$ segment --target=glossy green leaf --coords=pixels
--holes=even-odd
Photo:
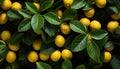
[[[38,69],[52,69],[52,68],[49,64],[42,62],[36,62],[37,68]]]
[[[78,10],[74,9],[68,8],[70,9],[66,9],[63,14],[62,19],[62,21],[71,20],[72,20],[76,17],[77,13],[77,11]]]
[[[86,0],[86,5],[81,9],[84,11],[88,10],[92,8],[94,6],[95,2],[94,0]]]
[[[60,23],[60,21],[57,15],[58,14],[56,14],[52,12],[49,12],[44,15],[44,16],[47,21],[51,24],[55,25],[59,25]]]
[[[86,5],[86,1],[85,3],[86,0],[74,0],[73,5],[72,3],[71,8],[75,9],[79,9],[85,6]]]
[[[65,59],[62,64],[62,69],[72,69],[73,68],[72,63],[69,59]]]
[[[18,11],[24,18],[29,19],[33,16],[30,15],[30,13],[28,13],[29,11],[21,9],[22,10],[18,10]]]
[[[107,36],[109,34],[104,30],[94,30],[90,32],[90,36],[91,35],[93,39],[98,40],[100,40]]]
[[[86,30],[85,26],[81,23],[79,22],[81,21],[74,20],[70,22],[70,26],[73,31],[78,33],[85,34],[86,34]]]
[[[110,63],[113,69],[120,69],[120,60],[115,56],[113,56],[111,62]]]
[[[22,32],[27,31],[31,29],[31,25],[30,20],[22,20],[18,26],[18,32]]]
[[[38,12],[38,14],[36,14],[32,17],[31,22],[32,29],[33,29],[35,33],[36,31],[36,33],[40,31],[40,30],[44,25],[44,18],[42,16],[42,14],[41,16]]]
[[[90,40],[88,40],[87,43],[87,51],[90,58],[98,63],[100,63],[100,50],[98,46],[94,41]]]
[[[42,3],[41,4],[41,10],[42,12],[46,10],[52,6],[54,2],[54,0],[46,0]]]
[[[78,66],[77,65],[76,69],[86,69],[85,65],[84,64],[82,64]]]
[[[36,7],[34,7],[36,6],[32,4],[34,3],[26,2],[25,4],[28,10],[32,12],[33,14],[38,13],[38,11]]]
[[[77,36],[76,36],[72,43],[72,51],[74,52],[78,52],[84,50],[86,47],[87,40],[87,36],[81,34]]]

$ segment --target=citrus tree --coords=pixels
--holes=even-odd
[[[26,67],[26,68],[37,69],[120,69],[120,46],[120,28],[119,24],[120,16],[120,1],[118,0],[16,0],[0,0],[0,68],[3,69],[20,69]]]

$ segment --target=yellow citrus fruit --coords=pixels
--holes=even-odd
[[[51,60],[55,62],[59,61],[61,57],[61,52],[58,50],[54,51],[50,56]]]
[[[70,33],[71,29],[69,25],[70,24],[68,24],[64,22],[64,23],[61,24],[60,27],[61,32],[66,35]]]
[[[95,0],[95,3],[98,8],[104,8],[106,5],[107,1],[105,0]]]
[[[63,0],[63,3],[66,8],[68,8],[72,5],[73,1],[74,0]]]
[[[1,26],[2,24],[6,24],[8,20],[8,17],[6,13],[2,13],[1,15],[0,13],[0,22]]]
[[[117,21],[109,21],[107,25],[107,29],[109,32],[113,32],[119,25],[119,22]]]
[[[32,3],[34,4],[38,11],[40,11],[40,4],[36,2]]]
[[[61,18],[63,14],[62,10],[58,9],[60,10],[57,10],[57,14],[59,18],[60,17]]]
[[[101,29],[101,23],[99,21],[95,20],[93,20],[92,22],[91,20],[90,27],[92,30],[97,30]]]
[[[112,13],[111,18],[115,20],[119,20],[120,18],[120,13],[116,13],[118,14],[113,14]]]
[[[87,18],[81,18],[80,21],[81,23],[88,27],[90,24],[90,20]]]
[[[18,51],[20,49],[20,45],[19,44],[13,45],[9,43],[8,42],[8,46],[10,50],[14,51]]]
[[[1,8],[4,10],[8,10],[11,6],[12,4],[11,0],[4,0],[2,4],[1,3]]]
[[[15,10],[19,10],[22,9],[22,5],[18,2],[14,2],[11,7],[11,9]]]
[[[64,49],[63,51],[62,49],[62,58],[65,59],[70,58],[68,59],[72,58],[72,52],[69,50],[68,49]]]
[[[111,51],[114,49],[115,45],[110,41],[106,43],[104,48],[106,49],[104,50]]]
[[[37,40],[34,40],[32,45],[33,49],[37,51],[40,50],[42,43],[43,42],[39,39],[35,39]]]
[[[6,56],[6,61],[9,63],[13,63],[16,59],[16,53],[12,51],[9,51]]]
[[[40,51],[39,56],[42,61],[45,61],[49,59],[49,54],[45,54],[41,52]]]
[[[63,46],[65,43],[65,38],[61,35],[57,35],[55,39],[55,43],[57,47],[63,47]]]
[[[38,55],[36,51],[30,51],[27,57],[29,62],[33,63],[37,61],[38,59]]]
[[[92,18],[93,17],[95,13],[95,9],[93,8],[89,9],[91,10],[84,11],[85,16],[89,18]]]
[[[1,40],[0,41],[1,42],[4,44],[6,44],[5,41]]]
[[[7,30],[5,30],[1,32],[1,39],[5,41],[9,40],[11,37],[11,33]]]
[[[104,62],[106,63],[110,62],[112,57],[111,53],[106,51],[104,54]]]

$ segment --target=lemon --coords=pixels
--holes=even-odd
[[[84,11],[85,16],[89,18],[92,18],[93,17],[95,13],[95,9],[93,8],[89,9],[91,10]]]
[[[81,18],[80,21],[81,23],[88,27],[90,24],[90,20],[87,18]]]
[[[19,10],[22,9],[22,5],[18,2],[14,2],[11,7],[11,9],[15,10]]]
[[[15,52],[11,51],[9,51],[6,56],[6,60],[8,63],[12,63],[16,60],[16,56]]]
[[[20,49],[20,45],[19,44],[13,45],[9,43],[8,42],[8,46],[10,50],[14,51],[18,51]]]
[[[40,51],[39,56],[42,61],[45,61],[49,59],[49,54],[45,54],[41,52]]]
[[[115,45],[114,46],[113,42],[109,41],[105,44],[104,48],[108,51],[112,51],[114,49]]]
[[[69,50],[68,49],[64,49],[63,51],[62,49],[62,58],[65,59],[70,58],[68,59],[72,58],[72,52]]]
[[[65,38],[61,35],[57,35],[55,39],[55,43],[57,47],[63,47],[63,46],[65,43]]]
[[[104,8],[106,5],[107,1],[105,0],[95,0],[95,3],[98,8]]]
[[[112,57],[111,53],[106,51],[104,54],[104,62],[106,63],[110,62]]]
[[[74,0],[63,0],[64,7],[69,8],[70,8]]]
[[[57,9],[57,14],[59,18],[62,18],[63,13],[61,9],[59,9],[58,11]]]
[[[38,11],[40,11],[40,4],[36,2],[32,3],[34,4]]]
[[[54,51],[50,56],[51,60],[55,62],[59,61],[61,57],[61,52],[58,50]]]
[[[9,40],[11,37],[11,33],[7,30],[5,30],[1,32],[1,39],[5,41]]]
[[[1,15],[0,13],[0,22],[1,26],[2,24],[6,24],[8,20],[8,17],[6,13],[2,13]]]
[[[120,13],[115,13],[117,14],[112,14],[110,15],[112,19],[117,20],[119,20],[120,18]]]
[[[35,39],[37,40],[33,41],[32,48],[33,46],[33,49],[37,51],[40,50],[42,43],[43,42],[39,39]]]
[[[107,25],[107,29],[109,32],[113,32],[119,25],[119,22],[117,21],[109,21]]]
[[[101,23],[99,21],[95,20],[93,20],[92,22],[91,20],[90,27],[92,30],[97,30],[101,29]]]
[[[1,43],[6,44],[5,41],[1,40],[0,41]]]
[[[3,10],[7,10],[11,7],[12,3],[11,0],[4,0],[1,6],[1,7]]]
[[[38,60],[38,56],[37,52],[33,51],[30,51],[27,57],[29,62],[33,63],[37,61]]]
[[[66,35],[70,33],[71,29],[69,25],[70,24],[68,24],[64,22],[64,23],[61,24],[60,27],[61,32]]]

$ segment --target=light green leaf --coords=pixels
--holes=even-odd
[[[36,62],[37,68],[38,69],[52,69],[52,68],[49,64],[42,62]]]
[[[94,6],[95,2],[94,0],[87,0],[86,3],[86,4],[82,10],[84,10],[85,11],[90,9]]]
[[[86,47],[87,40],[87,36],[81,34],[77,36],[76,36],[72,43],[72,51],[74,52],[78,52],[84,50]]]
[[[72,69],[72,64],[70,60],[69,59],[65,59],[62,64],[62,69]]]
[[[86,1],[85,3],[86,0],[74,0],[73,4],[72,4],[71,8],[75,9],[79,9],[85,6],[86,5]]]
[[[40,30],[44,25],[44,18],[42,17],[43,16],[38,13],[34,15],[31,20],[31,24],[32,28],[34,31],[35,33],[36,31],[36,33],[40,31]]]
[[[73,31],[78,33],[85,34],[86,34],[86,30],[85,26],[81,23],[79,22],[81,21],[74,20],[70,22],[70,26]]]
[[[85,65],[84,64],[82,64],[78,66],[77,65],[76,69],[86,69]]]
[[[49,12],[44,15],[44,16],[47,21],[51,24],[58,25],[60,24],[60,21],[58,17],[55,13],[51,12]]]

